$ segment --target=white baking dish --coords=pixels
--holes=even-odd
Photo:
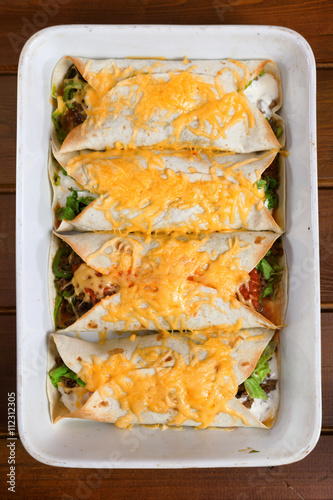
[[[315,89],[315,61],[310,47],[300,35],[288,29],[268,26],[59,26],[42,30],[29,40],[22,51],[19,67],[17,161],[17,298],[18,372],[18,418],[20,437],[28,452],[38,460],[47,464],[71,467],[122,467],[126,468],[179,467],[263,466],[286,464],[302,459],[313,449],[319,437],[321,424],[320,359],[320,311]],[[281,113],[286,122],[287,144],[290,154],[287,160],[287,233],[285,239],[290,275],[290,292],[286,327],[281,334],[282,355],[281,366],[281,404],[278,420],[273,430],[239,429],[233,431],[188,429],[180,431],[140,428],[121,430],[112,425],[86,421],[65,421],[53,426],[50,421],[46,391],[46,371],[47,337],[52,327],[48,306],[47,263],[52,223],[51,210],[51,192],[47,175],[47,161],[51,119],[50,85],[53,68],[59,59],[67,54],[96,58],[135,56],[204,59],[231,58],[239,59],[270,58],[278,64],[282,74],[284,103]],[[248,453],[254,449],[260,453]]]

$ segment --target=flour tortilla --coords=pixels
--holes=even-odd
[[[162,345],[161,335],[155,335],[137,336],[133,341],[128,338],[107,340],[103,346],[87,342],[60,334],[52,334],[50,338],[48,361],[48,372],[55,367],[55,359],[59,354],[67,366],[76,373],[79,374],[82,368],[80,361],[92,362],[92,354],[104,361],[109,358],[111,352],[115,349],[123,349],[123,353],[126,358],[130,359],[135,350],[139,345],[143,347]],[[98,391],[92,393],[88,400],[79,408],[71,413],[61,400],[61,394],[52,384],[48,376],[47,387],[52,422],[55,423],[64,418],[80,418],[113,423],[126,414],[116,399],[106,395],[102,399]],[[236,362],[234,366],[235,374],[239,385],[245,381],[253,371],[262,352],[274,334],[274,330],[257,329],[248,330],[250,340],[243,340],[233,351],[232,356]],[[142,422],[138,421],[137,417],[133,414],[132,424],[144,424],[148,425],[161,424],[166,424],[176,415],[175,411],[165,414],[148,411],[142,413]],[[230,408],[238,412],[246,419],[248,426],[266,428],[264,424],[258,421],[235,397],[227,404]],[[167,346],[181,355],[186,359],[190,349],[187,339],[173,336],[167,339]],[[218,427],[230,427],[247,426],[240,418],[232,418],[228,413],[220,413],[211,426]],[[200,424],[192,420],[188,420],[182,425],[187,426],[196,426]],[[172,367],[175,359],[170,355],[171,359],[168,364]],[[205,350],[199,352],[202,360],[205,356]],[[145,369],[153,374],[154,369]]]
[[[114,81],[114,86],[103,98],[107,104],[118,98],[114,95],[123,96],[129,91],[122,85],[126,80],[126,88],[131,78],[135,86],[135,74],[149,72],[159,78],[168,80],[170,71],[176,73],[191,68],[195,68],[191,71],[210,83],[214,84],[215,78],[219,71],[225,68],[229,68],[238,72],[242,75],[244,71],[231,61],[197,60],[184,64],[180,61],[133,60],[127,59],[111,60],[91,60],[80,58],[63,58],[54,69],[53,84],[58,88],[71,64],[74,63],[83,76],[93,88],[100,90],[100,81],[95,76],[105,72],[114,75],[114,64],[125,73]],[[185,128],[180,138],[180,143],[184,146],[212,147],[222,150],[240,152],[260,151],[283,146],[284,136],[278,141],[266,119],[274,115],[281,106],[282,102],[281,80],[279,70],[274,62],[267,60],[255,61],[243,61],[250,70],[246,86],[255,79],[264,69],[265,75],[259,78],[260,83],[266,80],[275,82],[275,92],[273,105],[266,117],[257,107],[262,101],[266,100],[270,90],[264,85],[259,89],[252,102],[248,101],[252,112],[255,117],[255,128],[247,130],[244,124],[240,122],[227,130],[226,137],[213,141],[192,133],[189,127]],[[115,147],[116,142],[122,142],[125,146],[129,145],[133,131],[131,121],[126,118],[133,110],[124,106],[123,113],[115,119],[111,114],[101,127],[96,128],[94,123],[87,118],[84,126],[80,125],[71,131],[61,147],[62,152],[86,149],[102,150],[106,147]],[[156,132],[140,130],[134,142],[134,147],[151,146],[169,139],[174,129],[169,123],[177,116],[177,113],[155,127]],[[226,92],[238,92],[237,83],[231,71],[224,71],[218,78]],[[53,126],[52,133],[56,149],[60,147]],[[153,120],[146,125],[153,126]],[[249,89],[245,89],[244,94],[247,95]]]
[[[126,325],[125,321],[107,322],[103,318],[107,313],[108,306],[118,304],[122,298],[119,292],[103,299],[94,305],[91,309],[63,331],[123,331],[127,329],[132,331],[166,329],[164,330],[179,329],[200,330],[212,327],[217,328],[227,324],[234,325],[241,318],[243,328],[249,328],[262,327],[275,329],[283,324],[287,300],[286,279],[283,279],[276,300],[271,305],[271,321],[245,304],[239,302],[239,308],[232,307],[232,305],[218,297],[215,289],[204,286],[199,286],[199,290],[215,297],[213,305],[203,304],[195,316],[189,316],[181,315],[176,326],[163,317],[158,317],[159,327],[152,320],[143,326],[133,313],[130,323]],[[139,235],[118,236],[110,234],[96,233],[86,233],[70,235],[57,233],[57,236],[62,239],[72,247],[77,254],[95,270],[104,274],[108,274],[108,268],[117,261],[117,252],[138,246],[142,256],[158,243],[158,237],[154,238],[147,244],[143,236]],[[228,243],[230,237],[234,241],[237,236],[244,247],[246,242],[252,246],[248,249],[243,251],[238,256],[243,268],[249,273],[265,255],[278,236],[271,232],[261,233],[241,232],[243,233],[216,233],[209,236],[208,240],[204,242],[200,250],[209,252],[213,260],[229,248]],[[52,262],[58,246],[58,239],[53,235],[51,246],[49,272],[49,285],[50,311],[54,310],[56,291],[53,283]],[[110,259],[105,254],[92,259],[88,257],[103,246],[110,252]],[[285,258],[283,256],[280,263],[285,269],[287,274]],[[123,246],[121,250],[116,250],[119,245]],[[142,309],[146,307],[146,303],[142,303]]]
[[[144,210],[138,211],[118,210],[112,205],[108,212],[117,225],[116,229],[105,212],[99,208],[102,202],[102,197],[109,198],[107,194],[96,193],[102,195],[89,205],[71,221],[62,220],[58,231],[92,231],[131,230],[131,220],[141,213],[143,214],[140,230],[146,233],[148,225],[144,217]],[[231,224],[229,219],[221,223],[217,230],[230,230],[243,229],[261,231],[269,230],[280,233],[284,231],[285,223],[285,190],[284,181],[285,171],[284,158],[279,154],[280,185],[279,190],[279,207],[274,212],[274,217],[264,204],[260,208],[256,205],[251,206],[245,225],[241,218],[237,209],[235,219]],[[199,158],[195,159],[186,151],[180,152],[176,155],[155,151],[156,157],[162,157],[166,168],[170,169],[177,173],[183,172],[191,182],[212,180],[210,170],[212,166],[211,160],[205,153],[201,152]],[[254,183],[270,165],[277,155],[276,150],[267,152],[221,156],[213,155],[214,161],[222,166],[227,164],[236,165],[235,172],[242,172],[245,178]],[[184,209],[171,207],[156,216],[152,223],[152,231],[156,231],[168,233],[175,227],[184,232],[192,232],[195,227],[195,220],[204,210],[198,205]],[[60,164],[77,183],[77,189],[83,189],[81,196],[85,195],[87,188],[94,183],[94,174],[89,165],[93,165],[98,170],[99,158],[90,160],[90,155],[75,162],[74,166],[69,169],[69,161],[77,157],[77,153],[60,154],[53,150],[55,157]],[[146,162],[138,151],[137,156],[142,166],[146,169]],[[201,231],[210,231],[208,223],[203,223],[199,226]],[[114,152],[104,159],[113,160],[118,155]],[[221,176],[223,171],[216,168],[216,175]],[[112,162],[109,169],[112,177]],[[228,178],[233,182],[238,183],[236,179]],[[119,152],[118,157],[125,153]],[[52,161],[50,167],[52,173]],[[59,203],[55,199],[54,204]]]

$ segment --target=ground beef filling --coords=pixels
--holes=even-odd
[[[57,328],[66,328],[73,324],[76,320],[89,311],[101,298],[97,299],[92,290],[87,290],[90,292],[88,301],[87,298],[87,294],[82,293],[75,295],[75,291],[72,282],[72,277],[68,278],[59,278],[54,280],[59,293],[62,294],[62,300],[60,305],[56,323]],[[72,249],[69,255],[64,254],[59,261],[59,268],[68,273],[73,274],[79,268],[83,261]],[[102,298],[113,295],[117,292],[119,287],[113,286],[115,287],[105,287],[102,293]],[[91,270],[97,275],[101,276],[99,272]],[[70,248],[67,244],[63,244],[64,247]]]
[[[73,88],[66,94],[64,90],[68,84],[76,83],[83,84],[87,83],[75,66],[73,64],[68,70],[66,74],[62,85],[58,90],[58,95],[63,97],[64,101],[67,105],[67,109],[65,113],[57,117],[58,124],[67,134],[76,127],[85,121],[87,116],[85,112],[85,103],[84,99],[85,89]],[[65,101],[67,95],[70,100],[69,101]]]
[[[246,398],[242,402],[243,406],[244,406],[248,409],[250,409],[254,401],[252,398],[250,398],[245,388],[245,387],[244,383],[239,386],[236,396],[237,399]],[[261,387],[264,391],[266,395],[275,390],[278,382],[276,379],[270,379],[270,375],[268,375],[264,382],[260,385]]]
[[[66,131],[67,134],[76,127],[85,121],[87,115],[86,114],[81,104],[77,103],[74,103],[72,108],[67,109],[63,116],[59,117],[61,121],[62,128]]]

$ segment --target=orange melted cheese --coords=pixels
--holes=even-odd
[[[107,288],[114,288],[114,278],[110,275],[104,275],[94,270],[86,264],[82,263],[76,271],[75,271],[71,282],[74,288],[75,292],[77,296],[83,293],[85,302],[91,299],[90,289],[93,292],[97,300],[101,300],[104,296],[104,290]]]
[[[242,266],[238,255],[250,246],[241,244],[237,237],[234,242],[229,239],[229,250],[221,254],[213,261],[208,252],[199,251],[204,240],[190,239],[183,241],[172,237],[168,238],[157,238],[158,246],[152,249],[139,260],[137,256],[132,258],[136,263],[136,267],[108,269],[109,273],[103,277],[103,287],[107,282],[109,286],[116,285],[120,287],[117,296],[117,302],[106,300],[102,302],[108,313],[101,319],[112,323],[124,321],[127,330],[133,319],[137,319],[143,327],[147,327],[152,320],[158,329],[164,329],[160,322],[162,317],[168,323],[172,329],[179,329],[179,325],[189,316],[195,316],[200,308],[205,304],[213,306],[217,297],[221,298],[225,302],[231,302],[233,307],[240,307],[236,297],[238,287],[249,280],[249,274]],[[99,289],[102,278],[95,275],[94,271],[84,263],[74,274],[72,282],[76,290],[85,291],[88,287],[94,291]],[[105,245],[100,249],[101,255],[105,250]],[[209,287],[205,291],[202,287]],[[215,293],[208,289],[215,289]],[[88,291],[87,300],[90,298]]]
[[[151,73],[160,63],[156,62],[152,66],[144,68],[140,70],[134,70],[132,66],[125,67],[124,69],[120,69],[113,61],[109,65],[104,67],[101,71],[97,73],[89,70],[91,61],[88,61],[85,68],[82,76],[86,79],[89,85],[86,89],[85,98],[85,103],[87,107],[86,111],[88,116],[94,116],[99,112],[99,120],[105,119],[107,115],[106,111],[100,103],[104,96],[120,82],[126,79],[142,72],[145,73]]]
[[[238,217],[245,228],[252,207],[263,208],[264,190],[258,190],[256,183],[250,182],[238,167],[256,160],[255,156],[245,162],[221,165],[216,161],[213,153],[207,152],[211,164],[210,179],[191,181],[191,175],[166,168],[162,155],[143,149],[134,151],[125,151],[111,150],[80,155],[69,161],[66,170],[86,189],[101,196],[100,204],[95,203],[93,208],[103,211],[107,219],[114,228],[133,232],[137,231],[150,234],[154,228],[154,222],[161,216],[168,221],[167,228],[160,231],[169,233],[174,231],[199,233],[203,228],[212,231],[229,230]],[[187,210],[192,209],[191,219],[175,224],[169,218],[171,209]],[[194,153],[188,152],[178,152],[179,157],[190,163]],[[117,217],[112,216],[112,210],[117,211]],[[201,158],[199,153],[195,153],[197,158]]]
[[[166,415],[168,425],[180,426],[190,419],[199,427],[204,428],[212,424],[219,413],[225,412],[235,420],[240,417],[246,425],[246,419],[228,407],[228,402],[236,396],[238,384],[233,367],[235,362],[231,355],[233,349],[218,338],[211,338],[202,345],[197,345],[189,340],[190,354],[185,358],[178,352],[168,347],[165,336],[162,345],[143,348],[139,345],[130,360],[122,353],[112,354],[105,362],[96,356],[92,356],[92,363],[81,361],[82,369],[78,375],[86,384],[86,390],[93,392],[97,391],[104,402],[110,397],[118,401],[120,408],[127,413],[115,422],[118,427],[126,427],[132,423],[135,415],[140,423],[143,413],[148,411]],[[199,355],[200,351],[205,353],[205,357]]]
[[[90,121],[98,129],[110,115],[114,119],[122,114],[126,107],[126,117],[130,122],[133,129],[129,147],[135,148],[135,140],[139,130],[152,131],[157,130],[159,126],[172,126],[173,130],[166,143],[171,146],[179,142],[181,134],[185,129],[200,137],[204,137],[213,141],[225,136],[227,130],[239,122],[243,123],[246,130],[255,126],[255,119],[246,97],[242,92],[234,91],[226,93],[219,81],[219,76],[225,71],[231,71],[238,86],[243,89],[248,77],[248,70],[244,64],[237,63],[244,74],[243,78],[235,69],[227,68],[222,69],[215,77],[205,77],[192,73],[193,67],[178,73],[170,71],[166,74],[155,74],[138,72],[129,78],[121,79],[116,85],[101,83],[100,88],[105,89],[110,87],[110,91],[104,94],[104,97],[94,101],[90,99],[91,104],[88,114]],[[97,77],[103,80],[103,74]]]

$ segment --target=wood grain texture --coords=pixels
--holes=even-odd
[[[332,141],[333,119],[333,69],[317,70],[318,88],[317,100],[318,112],[318,171],[319,183],[324,186],[333,187],[333,145]],[[2,152],[2,160],[0,164],[0,195],[1,193],[1,185],[5,191],[12,189],[15,182],[16,132],[16,75],[0,76],[0,85],[2,96],[0,119],[0,149]]]
[[[270,1],[258,0],[186,0],[119,0],[110,1],[100,0],[85,2],[78,0],[43,0],[27,2],[22,0],[0,1],[0,17],[6,21],[0,24],[0,60],[3,67],[17,64],[19,53],[26,39],[40,29],[57,24],[210,24],[262,24],[284,26],[294,29],[306,38],[312,47],[317,61],[324,63],[333,62],[333,36],[330,18],[333,14],[333,3],[329,0],[274,0]]]
[[[332,139],[333,129],[333,69],[329,70],[317,70],[317,127],[318,161],[318,171],[319,185],[333,187],[333,143]]]
[[[16,301],[15,292],[15,195],[11,194],[2,194],[0,197],[0,275],[2,279],[1,282],[2,284],[0,288],[0,307],[8,307],[15,306]]]
[[[109,499],[116,500],[151,499],[168,500],[176,498],[183,500],[231,499],[244,500],[268,499],[273,500],[331,500],[333,491],[332,467],[333,449],[333,436],[322,436],[317,446],[312,453],[302,461],[294,464],[272,468],[212,469],[164,470],[125,470],[77,469],[57,468],[44,465],[32,459],[24,449],[20,441],[16,441],[16,492],[17,498],[40,500],[54,500]],[[1,462],[0,473],[3,496],[8,468],[6,458],[8,454],[7,441],[1,438],[0,443]],[[1,498],[12,498],[9,495]]]
[[[333,351],[333,312],[327,313],[326,312],[322,314],[321,324],[322,326],[322,392],[323,414],[322,423],[323,427],[333,427],[333,400],[332,396],[333,392],[333,373],[332,369]]]
[[[0,380],[2,381],[0,385],[0,399],[1,403],[0,408],[0,434],[8,433],[7,402],[8,393],[13,391],[16,392],[16,316],[2,316],[0,319]]]
[[[319,190],[319,218],[320,240],[320,258],[321,280],[321,301],[326,302],[333,302],[333,209],[332,205],[333,195],[333,191],[329,189],[327,190]]]
[[[0,125],[0,144],[1,156],[2,156],[0,164],[0,186],[9,186],[15,184],[16,172],[16,112],[17,106],[16,102],[17,88],[17,78],[15,74],[14,76],[0,76],[1,102]]]

